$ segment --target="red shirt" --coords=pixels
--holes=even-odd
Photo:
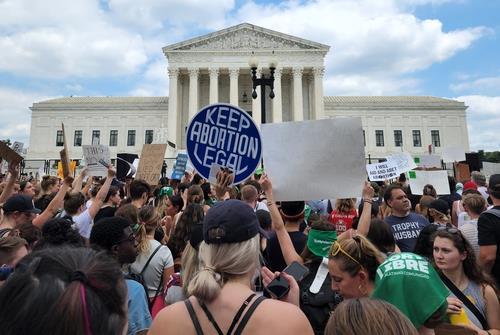
[[[332,211],[329,218],[329,221],[336,226],[336,230],[338,235],[350,229],[351,229],[353,219],[357,216],[357,212],[356,209],[352,209],[349,213],[342,213],[335,210]]]

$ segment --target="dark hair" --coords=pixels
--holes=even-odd
[[[49,204],[57,194],[56,192],[52,192],[52,193],[43,195],[34,201],[35,207],[41,211],[43,212],[48,206]]]
[[[430,184],[426,184],[423,189],[423,195],[427,195],[431,196],[435,198],[437,197],[437,192],[434,187],[434,186]]]
[[[173,257],[176,258],[180,256],[191,236],[192,225],[202,223],[204,218],[204,214],[203,207],[196,203],[190,203],[183,212],[178,221],[175,227],[174,231],[167,244],[172,253]]]
[[[57,185],[57,184],[59,181],[59,179],[57,177],[53,176],[45,175],[47,176],[43,176],[41,183],[41,188],[42,192],[46,192],[48,191],[50,187]]]
[[[109,217],[103,218],[98,221],[93,225],[90,236],[90,243],[95,247],[110,251],[113,246],[117,244],[122,238],[124,229],[131,226],[130,221],[122,217],[118,217]]]
[[[182,196],[177,194],[178,195],[173,195],[168,197],[168,198],[173,206],[178,209],[176,210],[179,212],[180,212],[184,206],[184,202],[182,198]]]
[[[41,229],[37,226],[33,225],[31,222],[27,222],[22,224],[18,227],[20,237],[24,238],[28,244],[29,249],[32,249],[35,245],[41,238],[42,237],[42,233]]]
[[[255,187],[257,190],[259,194],[260,192],[261,194],[262,190],[261,186],[258,181],[254,180],[250,180],[252,179],[248,180],[247,180],[244,185],[251,185]]]
[[[190,185],[189,183],[179,183],[178,186],[178,193],[181,194],[187,189],[191,186]]]
[[[210,199],[211,188],[211,184],[207,182],[205,183],[204,183],[200,186],[203,192],[204,198],[205,201],[209,201]]]
[[[148,194],[149,196],[150,188],[149,184],[145,181],[140,179],[136,179],[130,183],[130,196],[132,200],[136,200],[141,198],[144,193]]]
[[[102,185],[98,184],[94,184],[96,185],[92,185],[89,191],[90,194],[92,198],[95,198],[100,189]]]
[[[196,203],[200,204],[202,203],[204,199],[203,192],[200,186],[198,185],[192,185],[188,188],[187,199],[187,203]]]
[[[195,173],[192,179],[191,185],[198,185],[203,178],[197,173]]]
[[[272,222],[270,213],[269,212],[269,211],[262,209],[260,209],[256,211],[256,214],[259,221],[259,223],[262,229],[266,230],[270,230],[272,226]]]
[[[7,264],[14,261],[16,252],[23,247],[28,247],[26,240],[18,236],[12,235],[8,235],[10,236],[5,236],[0,239],[0,265]],[[4,301],[0,300],[1,301],[4,306]]]
[[[423,228],[416,239],[416,243],[414,248],[413,253],[420,255],[430,260],[433,258],[433,236],[439,226],[435,224],[429,224]]]
[[[127,321],[127,314],[125,306],[127,299],[126,288],[121,270],[116,262],[104,254],[85,248],[47,248],[33,253],[22,259],[14,272],[4,284],[0,292],[0,323],[2,327],[2,334],[8,335],[27,334],[49,334],[58,335],[69,334],[82,335],[91,333],[109,335],[122,333]]]
[[[84,247],[85,243],[84,240],[77,230],[72,227],[73,223],[70,218],[56,218],[50,220],[46,222],[42,228],[42,236],[39,242],[36,246],[36,250],[47,247],[62,246]]]
[[[106,196],[104,200],[104,202],[108,202],[111,197],[116,195],[120,190],[120,188],[116,186],[112,185],[111,185]]]
[[[458,249],[459,253],[466,253],[466,258],[462,262],[463,270],[468,279],[478,284],[482,285],[486,284],[492,286],[498,296],[498,291],[493,281],[489,278],[484,275],[481,269],[478,264],[475,253],[469,241],[465,238],[460,230],[451,227],[450,231],[443,229],[438,229],[434,234],[432,238],[433,244],[436,237],[445,238],[450,239],[453,243],[454,247]]]
[[[85,197],[81,192],[77,192],[75,193],[68,193],[65,195],[64,202],[64,209],[68,215],[75,215],[80,207],[85,204]]]
[[[371,221],[369,230],[366,236],[380,251],[386,254],[392,252],[394,252],[396,243],[393,234],[389,225],[384,221],[374,217]]]
[[[384,201],[388,207],[390,207],[388,203],[392,198],[392,194],[393,190],[399,189],[406,193],[403,187],[397,184],[391,184],[386,188],[383,196],[384,200]]]

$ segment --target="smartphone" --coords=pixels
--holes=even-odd
[[[279,276],[266,286],[265,288],[272,296],[278,299],[282,298],[284,296],[288,293],[290,288],[288,282],[283,277]],[[309,272],[308,268],[295,261],[290,264],[290,265],[286,267],[283,271],[291,276],[299,283]]]

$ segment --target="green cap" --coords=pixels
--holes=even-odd
[[[165,196],[172,196],[174,193],[174,191],[172,187],[166,186],[160,189],[159,195],[160,197]]]
[[[311,229],[308,234],[307,245],[308,248],[314,255],[322,257],[327,257],[332,244],[337,240],[337,232],[334,230],[330,231],[326,231]]]
[[[435,313],[441,310],[445,313],[449,292],[432,266],[426,259],[418,255],[410,253],[394,254],[378,267],[374,290],[371,297],[384,300],[392,304],[400,310],[413,324],[418,329]]]
[[[256,175],[262,175],[264,173],[264,169],[262,168],[257,168],[254,173]]]

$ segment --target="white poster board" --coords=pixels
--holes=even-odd
[[[494,174],[500,174],[500,163],[484,162],[482,162],[483,167],[482,172],[486,177],[488,177]]]
[[[261,125],[263,144],[264,170],[272,180],[276,200],[282,201],[315,200],[330,198],[348,198],[360,196],[363,183],[366,179],[364,145],[360,118],[336,118],[311,121],[289,122]]]
[[[392,154],[390,155],[386,158],[388,162],[394,162],[398,168],[398,170],[400,174],[412,170],[417,167],[417,166],[414,161],[414,160],[410,154],[406,152],[402,152],[400,153]]]
[[[23,151],[24,143],[16,141],[15,141],[12,146],[12,148],[17,154],[22,155],[23,153]]]
[[[423,154],[425,155],[415,156],[414,161],[417,165],[418,167],[429,168],[442,168],[441,161],[441,156],[437,155],[433,155]]]
[[[417,195],[423,195],[423,189],[425,185],[430,184],[434,186],[438,195],[445,195],[450,194],[450,190],[448,180],[448,176],[447,171],[443,170],[435,171],[420,171],[416,170],[414,171],[409,171],[409,181],[411,189],[412,194]]]
[[[88,173],[88,175],[93,176],[107,176],[107,168],[98,161],[102,160],[108,164],[111,164],[109,147],[105,145],[82,145],[83,158],[84,157]]]
[[[448,147],[443,149],[442,154],[442,158],[443,162],[448,163],[464,161],[466,160],[465,152],[463,148],[461,147]]]
[[[366,168],[368,175],[370,181],[383,181],[393,179],[398,177],[400,173],[398,172],[398,168],[395,162],[391,161],[386,161],[386,162],[371,164],[366,164]]]

